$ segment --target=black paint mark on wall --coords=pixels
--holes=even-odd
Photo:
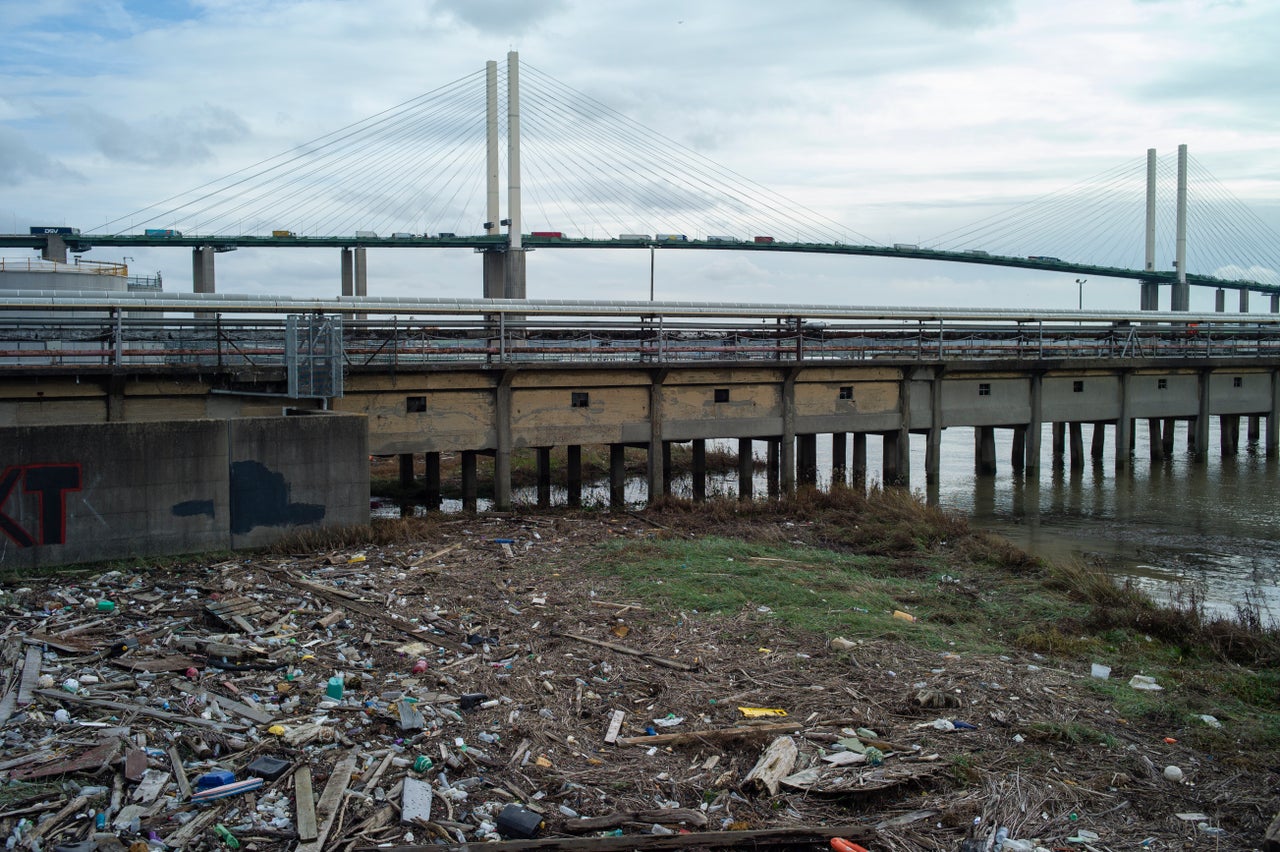
[[[244,534],[259,526],[292,526],[316,523],[325,516],[325,505],[290,502],[290,488],[283,475],[272,471],[259,462],[250,460],[231,463],[230,469],[230,525],[232,534]]]
[[[173,515],[180,517],[190,517],[200,515],[206,515],[210,518],[215,518],[215,505],[213,500],[188,500],[173,505],[171,509]]]

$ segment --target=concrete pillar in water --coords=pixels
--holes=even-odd
[[[1051,451],[1054,465],[1060,467],[1063,463],[1066,443],[1065,439],[1066,431],[1066,423],[1059,421],[1052,423],[1052,447]]]
[[[865,491],[867,483],[867,461],[866,434],[858,432],[853,433],[851,479],[852,485],[862,491]]]
[[[439,510],[441,503],[441,469],[439,452],[426,452],[425,457],[424,482],[425,487],[426,503],[429,510]]]
[[[1215,312],[1225,312],[1225,290],[1219,287],[1215,292]]]
[[[1240,313],[1249,313],[1249,291],[1242,288],[1239,292],[1238,304]]]
[[[1026,431],[1025,462],[1025,471],[1029,474],[1036,474],[1040,468],[1042,425],[1042,376],[1036,372],[1031,378],[1030,390],[1031,418]]]
[[[409,487],[414,484],[414,453],[401,453],[398,458],[399,462],[399,482],[401,486]]]
[[[883,434],[882,483],[885,487],[903,484],[903,477],[900,465],[900,432],[896,430]]]
[[[1200,462],[1207,460],[1207,451],[1209,442],[1210,420],[1210,388],[1211,370],[1202,370],[1199,376],[1199,388],[1198,413],[1195,420],[1194,433],[1194,446],[1192,450],[1194,460]]]
[[[354,277],[353,268],[352,249],[343,247],[340,251],[340,291],[342,296],[349,297],[354,295]]]
[[[625,444],[615,443],[610,445],[610,507],[616,509],[625,508]]]
[[[576,508],[582,506],[582,445],[570,445],[566,446],[566,479],[567,501],[568,506]]]
[[[1222,457],[1227,457],[1236,455],[1238,447],[1239,419],[1238,415],[1220,415],[1219,419],[1220,435],[1220,448]]]
[[[1173,454],[1175,445],[1175,436],[1176,418],[1165,418],[1163,421],[1163,427],[1161,441],[1162,452],[1166,458],[1171,458]]]
[[[772,499],[776,499],[779,495],[780,489],[780,440],[776,438],[769,438],[766,443],[766,472],[767,496]]]
[[[461,479],[462,507],[464,511],[474,512],[477,508],[477,455],[475,451],[464,450],[461,454]]]
[[[748,438],[741,438],[738,442],[738,488],[739,500],[748,501],[753,498],[753,486],[754,464],[752,446],[752,440]]]
[[[1280,371],[1273,370],[1271,374],[1271,405],[1267,416],[1265,446],[1265,455],[1269,458],[1275,458],[1280,452]]]
[[[663,441],[661,451],[662,485],[662,495],[669,496],[672,491],[672,484],[674,476],[673,470],[671,446],[673,442],[667,441]]]
[[[1023,425],[1016,425],[1013,429],[1013,434],[1011,448],[1011,468],[1015,473],[1019,473],[1023,472],[1025,464],[1026,443],[1027,427]]]
[[[1256,415],[1249,415],[1247,426],[1247,440],[1251,443],[1255,444],[1259,441],[1260,435],[1260,416]]]
[[[804,486],[815,486],[817,479],[817,457],[816,452],[817,434],[803,434],[796,436],[797,477],[798,484]]]
[[[930,386],[931,407],[929,428],[926,440],[926,485],[937,485],[940,481],[941,447],[943,426],[942,413],[942,377],[940,369],[934,373]]]
[[[975,448],[975,472],[980,475],[994,475],[997,471],[997,466],[995,450],[994,427],[988,426],[980,426],[974,428]]]
[[[1130,381],[1130,374],[1126,372],[1120,375],[1120,410],[1116,425],[1116,442],[1114,467],[1117,471],[1126,469],[1132,452],[1134,435],[1133,422],[1129,415],[1130,401],[1129,385]]]
[[[833,490],[838,487],[842,487],[846,484],[847,472],[847,434],[843,432],[832,433],[832,463],[831,484]]]
[[[668,494],[669,472],[669,464],[664,464],[664,459],[670,455],[664,456],[663,427],[663,381],[667,371],[659,371],[651,380],[649,392],[650,430],[646,463],[647,481],[647,502],[652,504],[662,495]]]
[[[1149,452],[1151,460],[1161,460],[1165,457],[1163,450],[1161,432],[1161,420],[1157,418],[1149,418],[1148,423],[1149,445]]]
[[[1094,422],[1092,425],[1091,458],[1096,461],[1100,461],[1104,457],[1105,449],[1106,424],[1102,422]]]
[[[1082,432],[1082,424],[1079,422],[1070,422],[1068,426],[1070,450],[1070,467],[1073,469],[1083,469],[1084,465],[1084,454]]]
[[[692,495],[695,502],[704,502],[706,498],[706,439],[694,439],[692,443],[691,454]]]
[[[536,447],[536,479],[537,507],[542,508],[549,508],[551,504],[551,447]]]

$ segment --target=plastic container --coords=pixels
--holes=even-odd
[[[412,674],[419,675],[425,673],[428,669],[428,662],[424,659],[418,659],[414,664],[411,670]]]
[[[116,608],[115,602],[108,600],[98,600],[96,607],[97,611],[106,613],[113,612]]]
[[[517,804],[508,804],[499,814],[496,821],[497,830],[502,837],[509,839],[533,839],[542,827],[543,819],[539,814]]]
[[[326,696],[335,700],[342,700],[344,693],[344,682],[342,676],[333,676],[328,681],[326,688]]]
[[[423,755],[416,758],[412,765],[413,770],[421,773],[428,771],[433,768],[434,764],[430,757]]]
[[[1091,676],[1098,679],[1107,679],[1110,677],[1111,669],[1110,667],[1099,663],[1093,663],[1091,667]]]
[[[195,787],[199,790],[203,790],[226,785],[236,782],[235,776],[232,771],[223,769],[215,769],[198,777],[195,781]]]
[[[915,622],[918,620],[915,616],[900,610],[895,610],[893,613],[893,618],[908,622]]]

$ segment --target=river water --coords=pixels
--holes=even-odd
[[[1215,420],[1207,460],[1196,464],[1186,452],[1186,422],[1178,423],[1174,457],[1166,460],[1150,461],[1146,422],[1139,421],[1130,469],[1117,475],[1114,465],[1114,428],[1109,428],[1103,459],[1086,458],[1083,470],[1052,464],[1050,424],[1045,424],[1042,440],[1042,465],[1038,475],[1014,474],[1010,462],[1012,430],[996,430],[997,474],[980,476],[975,473],[973,429],[953,427],[943,431],[939,486],[932,496],[944,508],[968,516],[975,525],[1002,534],[1027,551],[1049,559],[1082,559],[1133,581],[1160,602],[1195,594],[1211,611],[1234,615],[1238,603],[1256,604],[1265,623],[1277,624],[1280,613],[1280,461],[1265,458],[1261,443],[1247,441],[1243,421],[1239,451],[1233,456],[1221,457]],[[912,435],[910,488],[925,496],[925,436]],[[818,436],[819,487],[830,487],[831,442],[828,436]],[[882,446],[878,436],[867,436],[868,480],[879,481]],[[737,489],[737,472],[708,478],[707,494],[734,495]],[[584,484],[583,503],[605,505],[609,499],[607,483]],[[643,478],[627,482],[627,501],[642,505],[647,493]],[[687,474],[671,485],[675,495],[692,494]],[[537,499],[532,490],[516,490],[514,500],[531,506]],[[708,447],[736,453],[737,441],[708,442]],[[760,467],[753,488],[764,495],[767,483]],[[1084,425],[1084,451],[1089,455],[1091,426]],[[554,505],[566,502],[563,489],[555,489],[552,498]],[[458,501],[444,501],[444,511],[459,511]],[[755,452],[763,457],[764,443],[755,441]]]

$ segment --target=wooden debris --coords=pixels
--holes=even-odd
[[[427,781],[412,777],[406,777],[403,782],[403,787],[401,811],[401,822],[408,824],[420,824],[430,821],[433,796],[431,784]]]
[[[760,757],[756,764],[744,779],[743,788],[758,794],[766,792],[771,796],[777,794],[780,780],[790,774],[798,756],[798,749],[794,740],[787,735],[774,740]]]
[[[647,825],[657,824],[666,825],[687,825],[701,828],[707,825],[707,817],[702,811],[680,808],[642,810],[641,811],[617,812],[603,816],[565,821],[563,829],[571,835],[617,828],[631,823]]]
[[[248,731],[247,726],[204,719],[198,716],[182,715],[156,709],[139,704],[98,699],[91,699],[65,692],[41,689],[36,691],[37,695],[71,703],[142,715],[182,724],[186,724],[225,731]]]
[[[697,671],[697,666],[660,657],[649,652],[612,642],[605,641],[566,632],[553,634],[554,635],[572,639],[599,647],[607,648],[616,652],[647,659],[656,664],[665,667],[685,671]]]
[[[173,773],[183,800],[188,799],[191,795],[191,788],[183,767],[181,759],[176,747],[170,746],[167,751]]]
[[[315,839],[298,845],[296,852],[321,852],[325,847],[325,842],[338,814],[341,805],[345,802],[344,793],[353,773],[359,754],[358,750],[352,750],[338,762],[328,780],[316,808],[317,818],[323,820],[319,828]]]
[[[668,835],[634,835],[614,837],[568,838],[558,837],[485,843],[482,848],[488,852],[534,852],[538,850],[556,850],[560,852],[624,852],[631,850],[729,850],[781,848],[792,849],[804,845],[826,845],[831,837],[847,838],[864,846],[875,838],[875,831],[861,825],[842,825],[738,831],[710,831]],[[442,849],[457,849],[461,847],[430,844],[383,847],[381,852],[438,852]],[[482,844],[468,844],[479,848]]]
[[[311,772],[310,767],[304,765],[295,770],[294,777],[294,792],[297,832],[301,841],[308,842],[316,840],[318,836],[318,828],[316,814]]]
[[[68,817],[76,813],[87,804],[88,798],[84,796],[78,796],[69,802],[50,818],[41,821],[27,832],[23,838],[25,845],[29,848],[38,848],[40,839],[54,830]]]
[[[617,741],[625,715],[625,711],[621,710],[614,710],[611,715],[610,723],[604,739],[607,744],[613,744]]]
[[[679,733],[619,738],[616,743],[620,746],[628,746],[632,745],[649,746],[684,745],[696,743],[722,743],[729,740],[773,734],[792,733],[803,730],[804,726],[798,723],[778,723],[762,725],[750,725],[724,729],[717,729]]]
[[[17,706],[22,707],[30,704],[41,673],[41,667],[42,655],[39,647],[29,645],[26,649],[20,684],[17,693],[16,702]]]
[[[123,747],[119,738],[113,737],[76,757],[58,761],[41,766],[17,769],[10,773],[11,780],[29,780],[80,771],[96,772],[116,759]],[[37,690],[37,694],[43,691]]]

